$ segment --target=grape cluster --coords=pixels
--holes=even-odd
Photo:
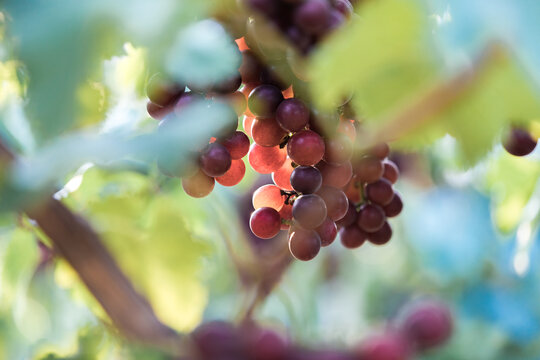
[[[264,16],[276,26],[287,38],[292,43],[303,53],[308,53],[318,41],[338,27],[348,18],[353,15],[353,7],[350,0],[246,0],[248,7],[253,10]]]
[[[339,231],[343,245],[348,248],[357,248],[367,240],[380,246],[390,240],[392,230],[386,219],[399,215],[403,206],[400,195],[392,188],[399,175],[396,165],[387,159],[390,149],[384,142],[366,149],[356,137],[360,125],[347,110],[348,98],[332,112],[324,113],[312,108],[307,97],[297,90],[298,81],[284,76],[274,67],[263,63],[260,53],[250,49],[244,38],[238,38],[237,43],[243,59],[238,72],[222,83],[203,88],[194,85],[180,86],[157,77],[151,79],[148,86],[149,114],[161,120],[159,128],[165,130],[174,117],[163,117],[170,111],[181,114],[186,105],[197,99],[216,98],[229,101],[237,112],[229,114],[231,126],[212,137],[205,146],[193,155],[195,166],[180,168],[176,160],[158,158],[158,166],[165,175],[182,177],[182,186],[187,194],[194,197],[204,197],[212,191],[216,181],[225,186],[237,185],[244,176],[247,167],[242,158],[247,155],[249,166],[259,174],[271,174],[273,183],[261,187],[253,193],[252,201],[254,209],[249,222],[252,233],[263,240],[273,238],[282,230],[289,230],[289,250],[295,258],[306,261],[314,258],[322,248],[333,243]],[[285,19],[277,25],[291,27],[312,38],[312,43],[332,28],[331,24],[334,18],[350,14],[352,7],[348,0],[330,2],[326,0],[282,1],[248,0],[250,7],[272,19],[277,13]],[[243,132],[237,130],[239,115],[243,115]],[[310,18],[320,29],[308,26]]]
[[[537,140],[525,129],[520,127],[514,126],[507,135],[503,141],[503,146],[507,152],[515,156],[525,156],[531,153],[535,148],[537,144]]]
[[[435,300],[424,300],[409,304],[399,313],[395,321],[390,322],[384,331],[376,332],[361,341],[351,349],[339,349],[327,348],[311,349],[294,343],[275,331],[263,328],[251,323],[237,327],[232,324],[221,321],[216,321],[203,324],[193,331],[190,337],[193,344],[192,358],[198,360],[232,359],[243,360],[384,360],[410,360],[417,354],[442,345],[450,338],[453,328],[452,315],[446,306]]]

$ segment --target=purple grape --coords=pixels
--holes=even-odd
[[[249,96],[248,101],[248,106],[250,110],[254,115],[258,117],[267,118],[274,117],[277,108],[283,100],[283,95],[281,91],[276,87],[272,85],[261,85],[253,89]]]
[[[326,205],[328,217],[335,221],[338,221],[343,218],[346,214],[348,210],[349,204],[348,198],[342,190],[329,186],[323,186],[316,192],[324,201]]]
[[[301,227],[308,229],[313,229],[321,225],[327,216],[327,209],[324,200],[319,196],[315,194],[307,194],[299,197],[294,201],[293,208],[293,214],[294,220],[298,222]]]
[[[368,233],[372,233],[377,231],[381,229],[385,223],[386,219],[385,213],[382,208],[376,205],[372,204],[366,204],[361,207],[358,216],[357,223],[360,228]]]
[[[353,249],[360,247],[367,239],[368,234],[362,230],[354,223],[354,224],[342,228],[339,232],[340,237],[342,243],[346,248]]]
[[[280,125],[283,129],[289,132],[297,132],[305,128],[309,121],[309,110],[303,102],[298,99],[293,98],[289,99],[285,99],[278,107],[276,113],[276,119]]]
[[[536,148],[537,140],[533,138],[529,132],[524,129],[516,127],[513,127],[510,133],[503,142],[503,145],[507,152],[515,156],[524,156],[529,154]]]
[[[323,223],[318,227],[317,226],[316,231],[321,239],[321,245],[324,247],[328,246],[333,243],[337,235],[337,227],[334,221],[327,217]]]
[[[309,34],[321,35],[327,28],[329,19],[329,14],[331,9],[327,0],[307,0],[296,9],[294,16],[295,24],[303,31]]]
[[[222,145],[218,143],[213,143],[208,145],[201,155],[199,160],[200,162],[201,170],[207,175],[211,177],[218,177],[224,175],[231,166],[231,162],[232,160],[229,151]]]
[[[320,172],[317,168],[310,166],[299,166],[293,170],[290,179],[291,184],[294,190],[300,193],[305,194],[309,194],[317,192],[320,188],[322,183],[322,177]]]
[[[384,178],[382,178],[374,182],[366,185],[365,190],[368,199],[373,202],[379,205],[384,206],[390,203],[394,195],[394,191],[391,182]]]
[[[350,200],[349,202],[348,209],[346,214],[343,218],[336,222],[338,226],[342,227],[346,227],[356,223],[358,217],[358,213],[356,210],[356,206]]]
[[[307,261],[311,260],[316,257],[320,250],[321,246],[321,240],[318,234],[313,230],[309,230],[296,227],[291,229],[289,237],[289,249],[292,255],[297,259],[303,261]]]
[[[394,217],[400,214],[403,208],[403,203],[400,194],[396,192],[390,203],[386,205],[383,209],[387,217]]]
[[[385,222],[381,228],[377,231],[373,233],[368,234],[368,241],[376,245],[383,245],[387,243],[391,239],[392,235],[392,231],[391,226],[387,223],[389,222]]]

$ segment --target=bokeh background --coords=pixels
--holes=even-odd
[[[152,136],[158,123],[146,114],[144,85],[156,69],[181,76],[225,77],[237,60],[229,45],[235,34],[223,39],[206,17],[226,18],[236,2],[210,0],[54,1],[6,0],[0,2],[0,138],[25,159],[0,171],[0,359],[166,359],[166,355],[129,342],[118,336],[100,307],[69,266],[50,249],[50,242],[28,217],[17,212],[53,189],[56,197],[90,221],[135,286],[148,299],[161,320],[178,331],[189,332],[204,320],[239,318],[246,306],[245,282],[239,275],[234,263],[252,263],[271,255],[245,231],[252,186],[270,181],[249,170],[241,184],[233,189],[218,186],[208,198],[193,199],[184,194],[179,181],[159,175],[150,152],[161,140]],[[463,94],[455,105],[395,142],[393,158],[403,173],[397,186],[406,204],[402,215],[392,222],[395,238],[382,248],[366,244],[352,252],[337,242],[309,263],[295,261],[255,315],[256,319],[305,344],[351,345],[383,325],[409,300],[431,296],[446,301],[455,315],[455,331],[450,343],[421,357],[425,359],[540,359],[540,249],[538,245],[540,152],[519,159],[508,154],[500,147],[500,134],[511,121],[524,122],[536,137],[540,133],[538,84],[540,79],[539,3],[535,1],[407,1],[373,0],[356,4],[357,19],[323,44],[307,61],[315,103],[323,107],[353,88],[358,97],[369,127],[385,126],[385,114],[393,112],[427,87],[473,67],[479,54],[492,43],[502,46],[506,55],[484,70],[474,87]],[[212,114],[194,112],[193,121],[177,134],[187,147],[208,134]]]

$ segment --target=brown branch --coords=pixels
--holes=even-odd
[[[126,337],[176,354],[180,352],[182,338],[173,330],[165,325],[157,318],[150,305],[135,289],[131,283],[121,270],[103,244],[99,236],[83,218],[75,214],[59,201],[50,198],[43,203],[30,209],[25,209],[28,215],[37,222],[43,231],[50,239],[61,256],[67,260],[93,295],[101,305],[115,325]],[[0,159],[8,162],[15,159],[13,155],[0,139]]]

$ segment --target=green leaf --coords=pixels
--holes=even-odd
[[[310,62],[311,89],[315,103],[324,109],[329,110],[333,108],[349,95],[354,92],[354,104],[359,113],[368,118],[378,116],[420,88],[433,78],[436,69],[435,54],[428,36],[429,32],[428,18],[419,1],[382,0],[364,3],[358,10],[360,17],[354,19],[335,34],[317,50]]]

